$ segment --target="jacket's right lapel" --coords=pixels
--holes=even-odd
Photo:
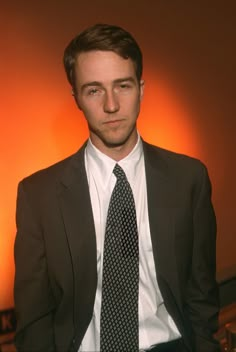
[[[97,282],[96,245],[96,238],[88,185],[84,161],[84,146],[79,152],[72,157],[61,182],[61,188],[59,196],[59,200],[60,204],[70,251],[74,277],[74,307],[75,321],[79,322],[80,326],[76,326],[77,331],[83,334],[92,316]]]

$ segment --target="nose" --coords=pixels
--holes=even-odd
[[[115,93],[116,92],[110,91],[112,92],[106,92],[106,94],[104,100],[104,111],[108,113],[113,113],[118,111],[119,109],[119,103],[118,98]]]

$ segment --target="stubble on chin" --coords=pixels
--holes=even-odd
[[[118,148],[124,146],[130,142],[134,141],[135,144],[137,141],[137,136],[136,123],[131,130],[126,133],[120,133],[119,129],[115,129],[112,131],[108,132],[104,132],[98,131],[89,126],[90,136],[91,139],[94,145],[100,150],[103,146],[109,149]],[[133,133],[134,134],[133,138],[131,138]]]

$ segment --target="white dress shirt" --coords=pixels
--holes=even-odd
[[[123,169],[131,186],[134,197],[136,209],[139,240],[139,344],[139,349],[146,349],[155,344],[172,340],[180,337],[180,334],[175,324],[170,316],[167,312],[157,283],[150,232],[147,202],[146,180],[142,142],[139,135],[138,141],[136,145],[129,155],[118,162]],[[116,182],[116,178],[113,172],[116,161],[99,151],[89,139],[85,153],[85,162],[95,226],[97,250],[97,268],[98,280],[93,315],[92,319],[81,344],[79,351],[83,352],[100,351],[100,319],[102,287],[103,248],[107,214],[110,199],[112,191]]]

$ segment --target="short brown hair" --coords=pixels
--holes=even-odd
[[[72,87],[74,87],[74,67],[76,59],[80,53],[85,52],[96,50],[107,51],[112,51],[116,53],[120,56],[126,59],[130,58],[134,63],[136,72],[137,80],[140,81],[142,74],[142,53],[137,43],[130,33],[126,31],[122,28],[114,25],[102,24],[97,24],[93,26],[86,29],[77,36],[69,43],[64,52],[64,59],[63,57],[65,71],[66,71],[67,78]]]

